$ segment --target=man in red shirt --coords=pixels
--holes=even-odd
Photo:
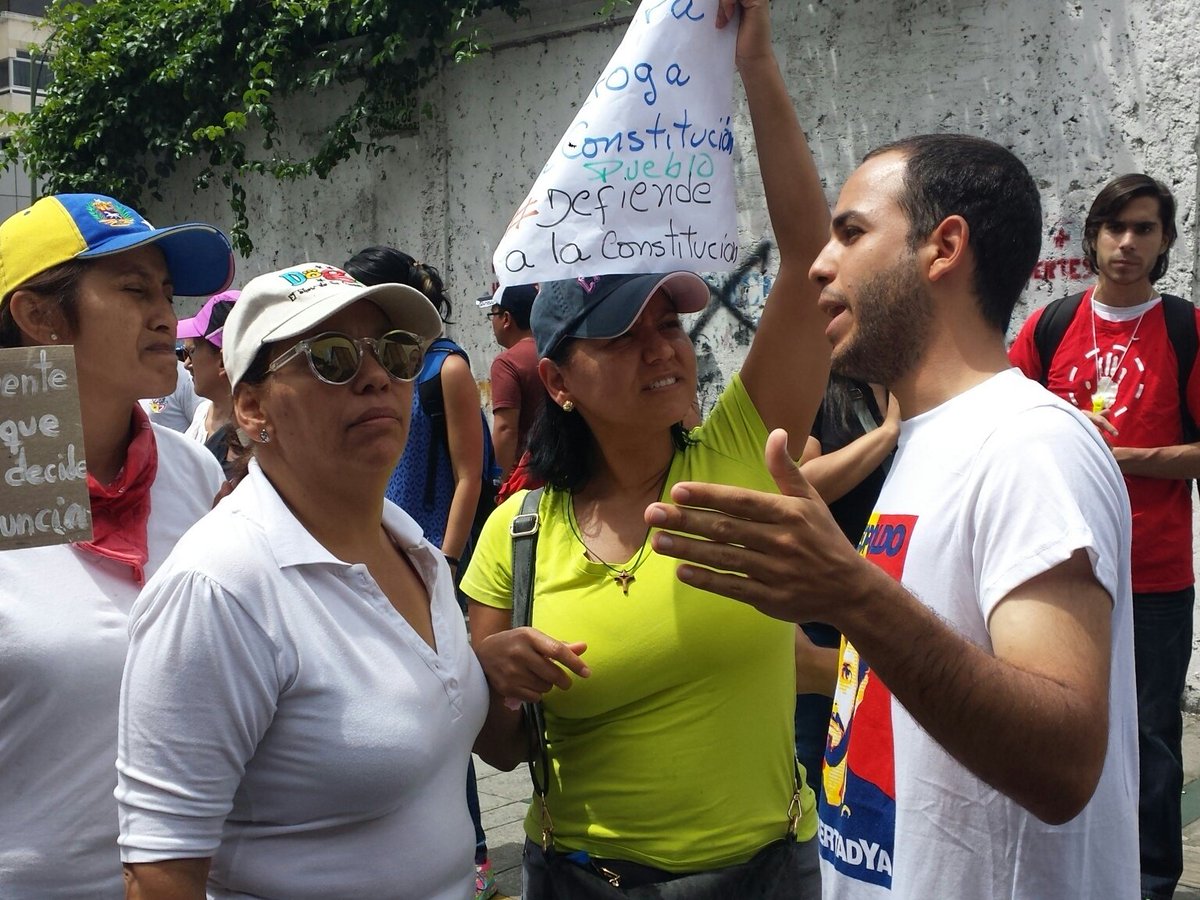
[[[1139,811],[1142,895],[1147,898],[1170,900],[1182,871],[1180,798],[1183,778],[1181,702],[1191,650],[1194,595],[1190,480],[1200,476],[1200,445],[1185,429],[1185,409],[1193,422],[1200,418],[1200,379],[1193,365],[1181,396],[1176,350],[1168,330],[1164,304],[1182,302],[1161,296],[1152,285],[1166,272],[1170,247],[1176,239],[1175,200],[1166,186],[1144,174],[1128,174],[1110,181],[1095,198],[1084,226],[1083,251],[1098,280],[1084,293],[1047,365],[1043,363],[1035,336],[1047,308],[1039,309],[1026,321],[1009,352],[1011,363],[1086,413],[1108,441],[1125,478],[1132,509],[1132,560],[1135,660],[1138,699],[1141,799]],[[1183,309],[1184,327],[1196,328],[1197,312]]]
[[[496,341],[504,349],[492,363],[490,371],[493,421],[492,438],[497,460],[502,470],[501,500],[515,489],[509,482],[514,475],[514,468],[524,455],[529,431],[546,395],[545,389],[538,374],[538,357],[529,323],[530,315],[537,292],[536,284],[500,288],[492,298],[481,299],[478,305],[491,307],[488,315]],[[525,476],[521,481],[520,487],[536,486]]]

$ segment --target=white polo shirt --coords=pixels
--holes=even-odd
[[[474,833],[464,797],[470,749],[487,713],[487,686],[468,641],[447,565],[410,516],[386,502],[382,521],[429,588],[436,652],[391,605],[365,567],[336,559],[297,522],[256,463],[245,480],[183,539],[134,606],[121,701],[117,790],[122,858],[129,863],[212,856],[209,891],[212,897],[412,897],[463,900],[473,895]]]

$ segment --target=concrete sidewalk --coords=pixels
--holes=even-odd
[[[511,772],[501,772],[489,766],[476,756],[475,763],[482,822],[487,836],[489,852],[499,889],[498,898],[519,898],[520,892],[521,857],[524,840],[523,822],[532,790],[527,768],[524,764]]]
[[[478,786],[483,821],[499,889],[498,898],[519,898],[521,850],[524,840],[523,821],[531,790],[528,774],[524,765],[509,773],[499,772],[476,759]],[[1200,716],[1186,715],[1184,732],[1185,786],[1183,798],[1184,873],[1174,900],[1200,900]]]
[[[1185,784],[1182,798],[1184,854],[1184,872],[1175,895],[1175,900],[1200,900],[1200,716],[1185,713],[1183,748],[1185,775]]]

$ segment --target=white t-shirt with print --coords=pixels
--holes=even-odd
[[[1113,598],[1108,753],[1096,793],[1078,817],[1061,826],[1049,826],[968,772],[919,727],[849,645],[844,649],[820,793],[822,875],[826,900],[969,898],[973,900],[1043,900],[1067,897],[1126,900],[1138,897],[1138,780],[1129,565],[1130,511],[1121,473],[1095,428],[1083,416],[1013,368],[902,424],[899,451],[860,545],[860,553],[889,572],[966,639],[990,651],[988,616],[1010,591],[1086,548],[1098,581]]]

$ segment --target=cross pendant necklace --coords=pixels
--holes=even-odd
[[[601,564],[607,569],[613,581],[622,589],[623,595],[628,596],[629,592],[629,585],[636,580],[636,572],[648,556],[647,551],[649,544],[650,529],[647,528],[642,545],[631,564],[619,568],[608,563],[590,551],[576,523],[569,494],[564,494],[564,500],[566,507],[565,516],[569,527],[587,555]],[[660,485],[658,495],[662,494],[662,486]]]
[[[621,569],[612,576],[614,581],[622,588],[623,594],[627,596],[629,591],[629,584],[636,580],[634,573],[625,569]]]

